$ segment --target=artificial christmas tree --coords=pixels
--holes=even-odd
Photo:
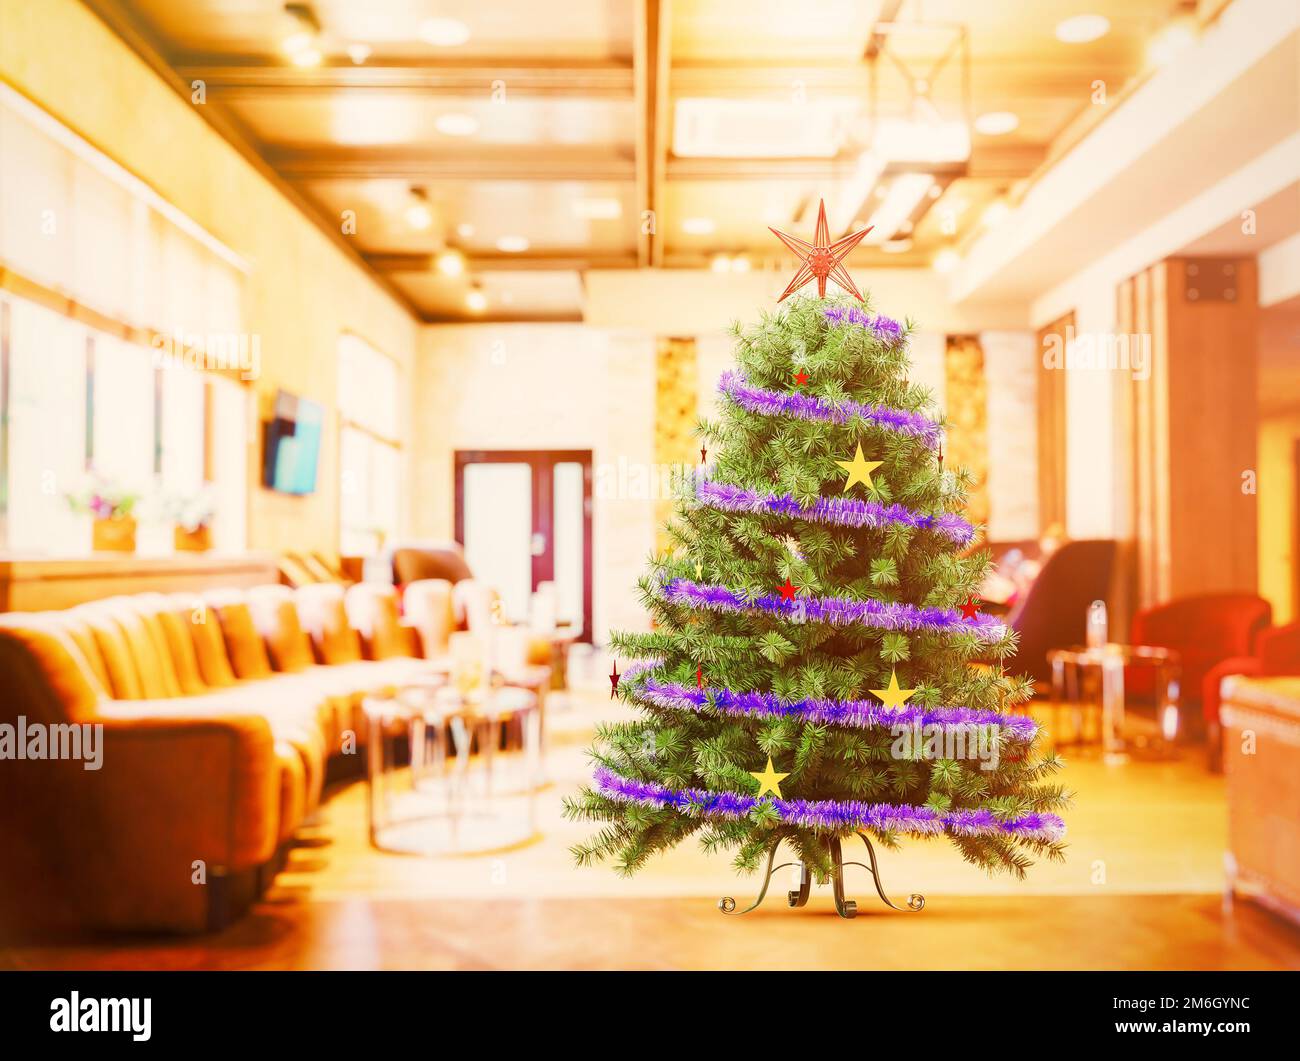
[[[904,835],[947,835],[970,862],[1023,875],[1034,854],[1062,858],[1064,789],[1047,781],[1060,761],[1034,757],[1038,729],[1029,717],[1008,712],[1032,695],[1029,681],[1005,673],[998,661],[1014,649],[1014,637],[996,618],[980,614],[974,597],[988,564],[987,554],[969,550],[978,532],[960,516],[970,476],[942,467],[941,430],[927,390],[908,382],[907,326],[872,312],[866,298],[821,298],[828,277],[858,296],[840,261],[863,233],[830,244],[822,212],[814,245],[781,235],[804,263],[782,300],[815,277],[820,295],[797,297],[750,331],[735,328],[738,368],[721,377],[722,418],[698,426],[711,462],[683,474],[669,534],[672,550],[655,556],[639,585],[654,631],[612,634],[611,650],[628,664],[611,676],[615,694],[639,708],[641,720],[601,726],[593,750],[594,784],[565,805],[570,816],[607,824],[574,852],[580,864],[611,857],[622,872],[635,872],[654,854],[696,834],[706,850],[736,849],[735,867],[751,873],[766,861],[765,893],[780,842],[791,843],[805,871],[790,905],[803,905],[812,879],[832,881],[841,915],[856,911],[843,897],[841,841],[856,834],[864,840],[877,890],[886,902],[870,838],[891,847]]]

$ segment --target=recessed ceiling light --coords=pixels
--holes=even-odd
[[[932,262],[932,268],[937,272],[942,274],[951,272],[960,263],[960,259],[957,253],[949,248],[945,248],[936,255]]]
[[[413,187],[409,190],[411,200],[404,212],[405,220],[410,227],[422,231],[427,229],[433,224],[433,214],[427,200],[427,195],[423,188]]]
[[[615,220],[622,216],[622,204],[617,198],[583,198],[575,200],[571,206],[576,217],[591,220]]]
[[[281,50],[288,56],[292,57],[313,47],[315,43],[316,36],[313,32],[304,29],[293,32],[284,37],[281,43]]]
[[[472,115],[461,112],[450,112],[439,115],[435,121],[435,128],[444,135],[460,137],[474,135],[479,129],[479,120]]]
[[[1019,119],[1017,115],[1008,111],[990,111],[977,116],[974,123],[975,131],[983,135],[993,136],[1004,135],[1012,132],[1019,127]]]
[[[507,235],[499,238],[496,242],[497,249],[504,253],[521,253],[529,250],[530,244],[528,238],[518,235]]]
[[[710,265],[711,270],[716,273],[725,273],[731,271],[731,260],[729,256],[725,254],[716,254],[712,259]]]
[[[448,277],[459,277],[465,272],[465,260],[464,255],[452,249],[439,254],[436,260],[436,265],[439,272]]]
[[[481,313],[485,311],[488,305],[488,299],[485,293],[479,289],[473,288],[466,294],[466,306],[472,312],[477,313]]]
[[[351,61],[356,65],[363,65],[373,52],[369,45],[362,43],[354,43],[347,46],[346,51]]]
[[[1168,65],[1176,56],[1195,41],[1196,37],[1190,25],[1184,21],[1177,21],[1167,26],[1148,44],[1147,55],[1150,64],[1158,68]]]
[[[418,33],[422,40],[435,46],[452,47],[462,45],[468,41],[471,33],[465,23],[457,19],[441,17],[424,19],[419,26]]]
[[[749,259],[743,255],[736,255],[732,260],[731,267],[732,271],[739,273],[746,273],[750,271],[751,267],[751,263]]]
[[[716,224],[712,218],[704,217],[691,217],[683,220],[682,229],[688,234],[702,236],[712,234],[716,229]]]
[[[913,247],[913,241],[909,238],[895,239],[885,241],[880,245],[880,249],[884,252],[894,254],[907,252]]]
[[[1094,14],[1083,14],[1066,19],[1056,25],[1055,34],[1058,40],[1065,43],[1086,43],[1099,39],[1109,31],[1110,23],[1105,16]]]
[[[987,227],[993,227],[1001,223],[1010,214],[1010,209],[1006,202],[999,199],[991,203],[985,210],[981,218],[982,223]]]
[[[291,61],[295,66],[305,68],[319,66],[322,60],[322,53],[317,49],[313,47],[309,47],[296,52],[291,55]]]
[[[458,236],[462,239],[471,239],[475,233],[475,229],[473,225],[466,222],[462,222],[457,225],[456,231]]]

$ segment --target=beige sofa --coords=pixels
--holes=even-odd
[[[0,847],[6,864],[0,878],[0,932],[28,923],[73,923],[97,928],[201,931],[229,916],[269,880],[287,843],[320,802],[329,759],[357,752],[366,739],[359,707],[364,696],[418,681],[441,668],[451,625],[449,596],[439,585],[408,586],[426,631],[423,637],[400,618],[392,588],[319,584],[292,590],[275,585],[194,597],[153,594],[108,599],[59,612],[0,615],[0,723],[13,732],[73,724],[102,726],[101,768],[88,770],[84,760],[25,758],[0,759]]]

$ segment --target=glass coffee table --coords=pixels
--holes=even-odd
[[[479,854],[516,847],[537,838],[535,794],[541,782],[541,720],[537,696],[528,690],[509,686],[465,691],[434,681],[401,688],[391,695],[367,697],[363,704],[369,738],[367,764],[369,834],[371,845],[381,850],[410,854]],[[502,750],[502,732],[506,726],[519,728],[519,750]]]
[[[1052,698],[1058,730],[1061,710],[1069,706],[1074,718],[1075,744],[1084,744],[1084,702],[1079,691],[1089,673],[1096,673],[1100,680],[1101,720],[1100,744],[1105,762],[1125,762],[1135,743],[1126,734],[1125,669],[1145,666],[1153,671],[1157,732],[1154,737],[1140,742],[1143,748],[1166,754],[1178,737],[1180,726],[1179,683],[1181,663],[1177,652],[1167,648],[1137,645],[1107,644],[1094,647],[1078,646],[1048,651],[1047,658],[1052,670]]]

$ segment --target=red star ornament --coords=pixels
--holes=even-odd
[[[793,602],[798,589],[788,577],[784,585],[777,587],[783,601]]]
[[[968,595],[966,602],[958,606],[963,616],[966,621],[974,621],[977,615],[978,608],[981,601],[977,598]]]
[[[768,227],[788,249],[800,258],[802,265],[778,301],[782,301],[813,279],[817,279],[818,297],[825,298],[827,280],[830,279],[861,302],[862,297],[842,263],[842,259],[856,247],[873,226],[845,236],[833,243],[830,242],[824,200],[821,199],[813,244]]]
[[[801,369],[798,373],[794,374],[795,381],[798,386],[802,386],[806,384],[810,378],[806,372]]]
[[[621,675],[617,670],[617,665],[615,660],[613,666],[613,671],[609,677],[611,681],[611,700],[615,697]]]

